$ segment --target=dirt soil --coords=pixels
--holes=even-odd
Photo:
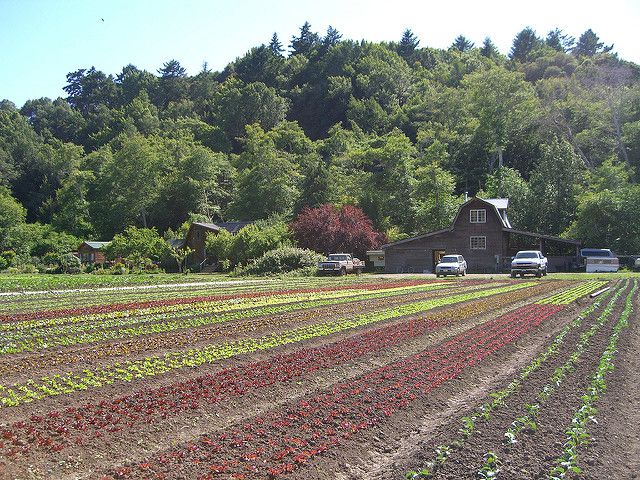
[[[614,360],[615,369],[607,379],[607,390],[598,403],[598,412],[595,416],[597,422],[589,425],[590,442],[585,451],[578,456],[578,464],[584,471],[582,478],[591,480],[612,479],[640,479],[640,297],[636,297],[634,313],[629,320],[629,326],[619,341],[617,354]]]
[[[515,419],[526,413],[523,405],[536,403],[536,395],[548,381],[556,368],[570,356],[581,334],[592,326],[602,307],[568,335],[559,351],[527,379],[521,389],[507,399],[505,406],[494,411],[488,421],[479,422],[473,435],[459,448],[455,448],[446,462],[429,478],[442,479],[478,479],[478,470],[482,467],[484,455],[490,451],[495,453],[500,463],[499,478],[514,479],[532,479],[545,478],[554,461],[561,453],[565,438],[564,431],[575,411],[606,346],[613,327],[622,310],[628,288],[620,297],[606,324],[592,337],[589,346],[577,362],[575,370],[566,377],[561,387],[540,409],[537,420],[537,431],[524,430],[518,435],[516,445],[508,447],[503,444],[504,434]],[[579,464],[585,473],[579,478],[602,479],[619,479],[638,478],[638,453],[640,433],[637,410],[639,392],[638,387],[638,298],[631,328],[625,333],[616,362],[619,366],[607,380],[607,395],[600,400],[601,410],[597,418],[598,424],[589,424],[589,433],[595,438],[588,451],[579,453]],[[359,459],[337,478],[402,479],[408,470],[418,471],[435,457],[434,449],[439,445],[449,444],[460,437],[461,417],[473,413],[480,404],[491,399],[481,397],[492,390],[488,386],[495,382],[504,387],[511,379],[507,369],[485,377],[474,375],[463,376],[458,380],[465,382],[464,389],[448,398],[441,412],[431,416],[431,422],[425,419],[419,428],[400,440],[397,447],[386,442],[384,447],[389,453],[370,451],[364,462]],[[529,352],[522,352],[504,364],[515,366],[519,360],[534,358],[536,340],[531,339]],[[550,342],[539,342],[541,348]],[[567,315],[564,320],[572,319]]]

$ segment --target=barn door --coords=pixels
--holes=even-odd
[[[442,258],[445,254],[445,250],[439,249],[437,250],[432,250],[433,269],[435,272],[435,266],[440,262]]]

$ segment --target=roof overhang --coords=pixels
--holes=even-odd
[[[207,230],[219,232],[221,229],[218,225],[211,223],[207,223],[193,222],[190,227],[191,228],[195,226],[196,227],[202,228]]]
[[[444,233],[452,231],[452,228],[444,229],[413,237],[411,237],[394,242],[387,244],[381,246],[380,249],[384,250],[385,248],[417,240]]]
[[[542,239],[553,241],[561,243],[565,243],[575,245],[582,245],[582,241],[573,239],[567,239],[559,237],[549,235],[539,234],[531,232],[523,231],[510,228],[503,228],[502,231],[505,232],[510,233]]]

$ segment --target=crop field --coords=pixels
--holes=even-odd
[[[145,289],[86,289],[0,296],[0,478],[5,479],[332,479],[435,479],[630,478],[640,470],[640,381],[638,279],[555,279],[515,281],[507,278],[450,280],[361,277],[174,285]],[[608,288],[593,299],[588,294]]]

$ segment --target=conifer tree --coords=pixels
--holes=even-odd
[[[482,48],[481,46],[480,50],[480,54],[488,58],[497,58],[500,54],[497,48],[490,38],[486,37],[483,42]]]
[[[412,55],[419,44],[419,39],[415,36],[411,30],[407,28],[404,32],[401,40],[397,48],[398,54],[408,61]]]
[[[311,26],[307,20],[300,29],[300,35],[297,37],[293,36],[292,38],[290,47],[291,51],[291,55],[301,54],[303,55],[307,55],[316,47],[320,40],[319,35],[316,33],[311,31]]]
[[[580,37],[573,51],[576,56],[593,56],[598,53],[607,53],[613,49],[613,44],[605,47],[604,43],[599,41],[599,37],[590,29],[587,29]]]
[[[463,35],[459,35],[454,41],[451,47],[461,52],[466,52],[470,50],[474,47],[474,43],[469,40]]]
[[[323,37],[322,41],[323,49],[327,49],[336,44],[339,43],[342,37],[338,30],[329,25],[325,36]]]
[[[531,27],[527,27],[518,33],[514,39],[510,54],[510,58],[517,61],[524,62],[528,61],[531,53],[537,48],[542,45],[542,41]]]
[[[274,32],[268,47],[272,54],[276,56],[283,56],[282,53],[284,49],[280,41],[279,40],[277,33]]]
[[[569,52],[573,47],[575,43],[575,38],[563,33],[561,29],[557,28],[550,31],[547,35],[545,42],[546,45],[558,51],[563,52]]]

